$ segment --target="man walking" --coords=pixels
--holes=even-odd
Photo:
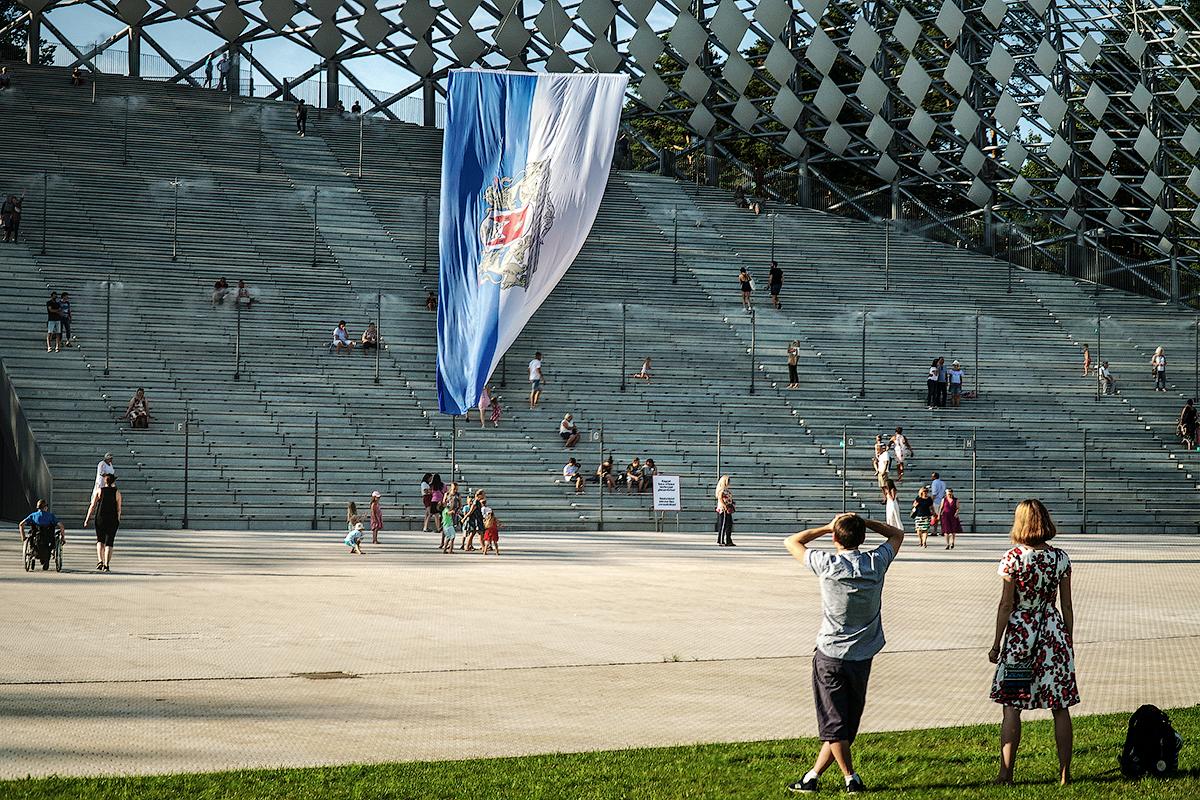
[[[542,364],[542,354],[539,352],[535,352],[535,358],[529,362],[529,380],[531,384],[530,401],[530,409],[536,408],[541,396],[541,388],[543,379]]]
[[[946,484],[940,477],[938,471],[931,474],[930,494],[934,502],[933,508],[935,516],[931,519],[931,526],[930,535],[940,535],[936,532],[940,526],[941,507],[946,495]]]
[[[209,54],[205,60],[204,71],[204,79],[203,88],[207,89],[212,87],[213,67],[213,59],[212,54]]]
[[[70,298],[68,292],[63,292],[60,298],[60,307],[61,341],[63,346],[70,347],[72,343],[72,335],[71,330],[72,314]]]
[[[47,318],[46,349],[48,353],[52,351],[56,352],[60,351],[62,329],[61,324],[61,303],[58,298],[57,292],[52,292],[46,304]]]
[[[819,736],[822,746],[811,770],[800,780],[788,786],[793,793],[816,793],[821,774],[835,761],[843,774],[847,793],[865,792],[865,785],[853,768],[851,749],[863,714],[872,660],[885,644],[881,618],[881,598],[885,574],[905,539],[902,530],[852,514],[841,514],[825,526],[796,533],[784,541],[789,552],[813,571],[821,581],[823,620],[813,657],[812,680]],[[869,529],[885,537],[884,544],[865,552],[859,551]],[[808,549],[810,543],[831,533],[836,553]]]
[[[305,137],[306,133],[306,128],[308,108],[303,99],[299,99],[295,111],[297,132],[300,137]]]
[[[228,83],[230,66],[227,54],[223,53],[217,64],[218,78],[218,82],[217,91],[224,91],[229,88]]]
[[[106,485],[105,480],[107,475],[113,475],[115,481],[115,468],[113,464],[113,454],[110,452],[103,455],[103,459],[98,464],[94,490],[99,489]]]
[[[768,276],[768,286],[769,292],[773,305],[776,310],[781,310],[782,308],[779,296],[781,292],[783,284],[783,271],[778,265],[777,261],[772,260],[770,263],[770,268]]]

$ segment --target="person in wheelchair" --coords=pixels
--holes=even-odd
[[[36,510],[19,523],[19,530],[23,544],[28,538],[36,560],[41,562],[43,570],[48,570],[57,541],[59,545],[65,542],[65,525],[49,510],[45,500],[38,500]],[[26,525],[30,525],[30,532],[26,534]]]

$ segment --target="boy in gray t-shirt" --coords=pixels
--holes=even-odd
[[[848,793],[866,790],[852,766],[851,745],[857,733],[864,708],[872,659],[885,645],[881,615],[883,580],[905,537],[901,530],[851,514],[841,514],[825,526],[796,533],[784,541],[792,556],[806,564],[821,580],[822,620],[813,659],[812,678],[821,750],[810,772],[787,788],[795,792],[808,793],[817,791],[819,777],[835,760],[843,773]],[[869,529],[885,537],[887,541],[873,550],[859,551]],[[831,533],[836,553],[808,549],[810,542]]]

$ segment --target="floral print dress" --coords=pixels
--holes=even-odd
[[[1076,678],[1072,638],[1065,630],[1063,619],[1056,605],[1059,583],[1071,574],[1071,562],[1065,552],[1052,547],[1041,550],[1018,546],[1005,553],[997,572],[1013,581],[1015,589],[1015,604],[1002,640],[999,662],[991,691],[991,700],[1024,709],[1062,709],[1078,704],[1080,700]],[[1033,658],[1031,696],[1024,700],[1001,699],[1000,680],[1003,665],[1024,661]]]

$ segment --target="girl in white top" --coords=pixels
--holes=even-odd
[[[651,357],[646,357],[639,372],[632,375],[631,377],[649,382],[651,378]]]
[[[906,457],[911,456],[913,453],[911,446],[907,438],[902,432],[902,427],[897,427],[895,433],[892,438],[892,442],[897,469],[897,480],[902,480],[903,476]]]
[[[886,517],[886,524],[899,530],[904,530],[900,513],[898,501],[898,492],[896,487],[894,481],[888,480],[884,490]]]
[[[1165,378],[1166,360],[1163,348],[1158,346],[1151,360],[1152,369],[1155,380],[1155,391],[1167,391]]]

